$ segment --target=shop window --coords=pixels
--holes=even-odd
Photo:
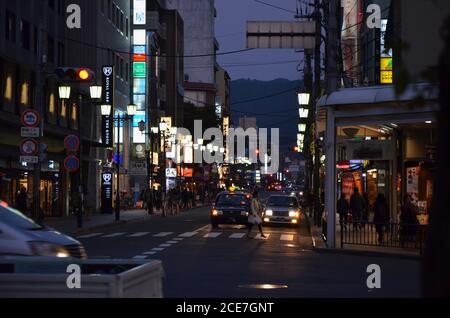
[[[50,93],[48,103],[48,119],[49,123],[57,124],[56,123],[56,104],[55,95],[52,91],[52,93]]]
[[[13,86],[12,75],[7,75],[6,79],[5,86],[4,98],[8,101],[12,101],[13,95]]]
[[[22,83],[21,87],[20,104],[25,106],[29,105],[29,83],[27,82],[23,82],[25,83]]]
[[[67,127],[67,103],[65,100],[61,100],[60,103],[59,124],[63,127]]]
[[[77,107],[76,103],[73,103],[71,107],[71,128],[75,130],[79,129],[78,128],[78,118]]]

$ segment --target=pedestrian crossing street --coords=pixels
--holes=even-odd
[[[81,240],[98,239],[127,238],[135,239],[148,237],[169,239],[171,244],[175,244],[184,239],[193,238],[198,238],[214,240],[217,239],[228,239],[233,240],[246,239],[246,232],[235,232],[215,230],[213,231],[197,231],[180,233],[170,232],[161,232],[157,233],[147,232],[128,233],[124,232],[108,233],[92,233],[76,237]],[[260,236],[260,234],[253,233],[252,235],[254,239],[261,240],[276,240],[284,242],[293,242],[297,236],[295,233],[273,232],[267,231],[265,239]]]

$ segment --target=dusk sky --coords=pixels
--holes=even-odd
[[[216,28],[216,37],[220,44],[220,52],[225,52],[246,48],[246,22],[249,20],[260,20],[264,21],[271,20],[294,20],[296,5],[296,0],[264,0],[264,2],[271,4],[293,11],[292,13],[274,8],[257,2],[253,0],[216,0],[215,3],[217,11]],[[228,55],[219,56],[219,62],[229,73],[233,81],[242,78],[247,78],[261,80],[272,80],[278,78],[286,78],[290,80],[297,80],[302,78],[302,73],[297,71],[297,67],[301,60],[302,55],[294,50],[284,50],[278,49],[268,50],[264,49]],[[261,64],[263,63],[277,63],[268,65],[234,66],[238,64]]]

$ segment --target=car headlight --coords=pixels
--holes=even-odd
[[[242,211],[241,214],[241,216],[247,216],[250,214],[248,212],[244,211]]]
[[[266,210],[265,213],[266,216],[272,216],[273,215],[273,211],[271,210]]]
[[[33,255],[38,256],[63,258],[70,257],[70,254],[67,249],[61,246],[54,244],[46,242],[30,242],[29,244],[32,251]]]
[[[299,216],[299,212],[297,211],[289,211],[289,217],[291,217],[298,218]]]

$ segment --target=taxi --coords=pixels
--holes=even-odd
[[[230,188],[230,191],[226,191],[218,194],[215,201],[214,205],[211,211],[211,224],[213,228],[218,228],[222,224],[244,225],[248,225],[248,217],[251,210],[251,203],[252,197],[249,193],[242,191],[236,191],[232,188]]]

